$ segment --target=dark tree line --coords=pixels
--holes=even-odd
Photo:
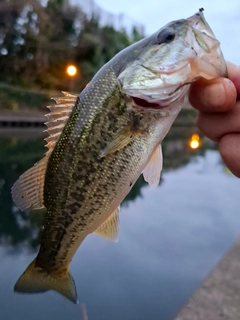
[[[116,30],[111,26],[104,26],[100,25],[98,17],[94,16],[88,18],[84,12],[84,8],[76,7],[70,4],[69,0],[48,0],[45,4],[40,0],[1,0],[0,6],[0,81],[6,83],[18,85],[29,88],[55,89],[60,90],[66,88],[67,79],[65,71],[66,65],[70,62],[75,63],[79,70],[78,76],[76,80],[76,86],[81,90],[101,66],[111,58],[119,51],[133,42],[144,36],[138,32],[136,28],[133,28],[132,35],[128,35],[125,30]]]

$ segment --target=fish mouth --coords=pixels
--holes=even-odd
[[[180,85],[176,88],[174,88],[168,93],[164,99],[163,98],[159,99],[149,97],[149,95],[143,94],[142,93],[137,95],[129,95],[132,100],[135,106],[142,109],[150,111],[155,111],[165,109],[169,107],[169,105],[176,104],[183,99],[185,95],[188,90],[191,83],[195,81],[196,80],[193,81],[184,83]]]
[[[121,91],[131,97],[135,104],[139,107],[145,108],[149,110],[155,110],[162,109],[166,107],[175,102],[179,101],[185,94],[189,86],[193,81],[189,81],[190,68],[190,64],[185,61],[181,61],[176,69],[176,65],[170,65],[162,67],[154,67],[144,64],[140,65],[152,75],[147,80],[136,82],[134,86],[129,82],[125,84],[124,77],[118,78],[118,82],[120,86]]]
[[[217,76],[227,77],[227,66],[220,47],[220,42],[216,38],[213,32],[205,18],[203,14],[204,9],[200,8],[198,13],[188,18],[190,28],[189,29],[184,39],[187,44],[192,47],[198,57],[198,67],[192,60],[192,68],[196,69],[197,67],[199,75],[207,79],[211,79]],[[194,35],[194,37],[191,36]]]
[[[148,102],[148,101],[138,97],[131,96],[131,98],[136,106],[141,107],[145,109],[152,109],[156,110],[161,109],[164,107],[160,105],[160,104],[152,102]]]
[[[221,51],[219,42],[215,37],[202,12],[201,8],[200,11],[191,17],[185,20],[184,36],[176,38],[176,46],[182,49],[172,51],[171,59],[164,58],[168,53],[167,47],[160,51],[156,59],[147,59],[149,55],[144,58],[136,60],[131,66],[127,66],[119,75],[117,79],[121,92],[131,98],[132,102],[139,108],[150,110],[157,110],[176,105],[182,102],[191,84],[201,77],[208,79],[215,78],[219,76],[226,76],[226,64]],[[157,51],[156,46],[148,52],[154,56]]]

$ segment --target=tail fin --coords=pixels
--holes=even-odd
[[[59,274],[55,273],[49,274],[44,271],[40,268],[35,266],[35,260],[33,260],[18,280],[14,287],[14,291],[22,293],[38,293],[45,292],[49,290],[54,290],[58,292],[73,302],[78,304],[77,297],[76,287],[74,281],[74,280],[69,272],[63,274]]]

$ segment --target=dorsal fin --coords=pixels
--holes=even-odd
[[[55,146],[70,115],[72,111],[78,97],[78,95],[72,94],[66,92],[62,92],[64,96],[55,98],[51,98],[56,101],[56,105],[48,106],[49,110],[50,108],[50,113],[46,115],[48,119],[49,120],[45,123],[49,129],[45,130],[49,133],[49,137],[46,138],[48,150],[46,154],[46,155],[50,154]]]
[[[149,183],[149,185],[156,187],[158,186],[162,169],[162,163],[163,161],[161,144],[159,144],[155,149],[152,154],[151,157],[143,171],[144,180]]]
[[[12,195],[13,199],[16,204],[21,210],[31,209],[39,209],[44,207],[43,198],[44,192],[44,188],[45,174],[49,157],[57,142],[73,108],[76,102],[78,96],[64,92],[63,91],[64,97],[54,98],[56,105],[51,106],[47,107],[52,111],[46,115],[49,120],[46,124],[49,128],[45,131],[48,131],[49,135],[46,139],[47,143],[48,150],[44,158],[38,162],[31,168],[21,175],[15,183],[12,188]]]
[[[48,156],[46,156],[38,162],[32,167],[21,175],[17,181],[14,184],[12,188],[12,197],[17,206],[22,210],[30,209],[40,209],[44,207],[43,202],[43,196],[44,180],[46,168],[47,164]]]
[[[117,241],[119,226],[119,217],[120,205],[108,218],[99,228],[95,230],[95,233],[113,241]]]

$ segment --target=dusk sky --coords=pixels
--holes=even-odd
[[[146,1],[132,0],[123,0],[119,1],[105,0],[96,0],[96,3],[103,9],[109,12],[109,13],[118,14],[122,13],[132,20],[144,25],[146,34],[148,35],[156,31],[170,21],[189,17],[199,10],[198,9],[202,7],[205,9],[204,14],[207,20],[221,44],[222,50],[226,59],[240,65],[240,38],[239,34],[240,26],[240,0],[194,0],[182,0],[178,2],[174,0],[150,0]],[[86,0],[71,0],[78,4],[86,3]],[[91,0],[87,1],[91,4]]]

